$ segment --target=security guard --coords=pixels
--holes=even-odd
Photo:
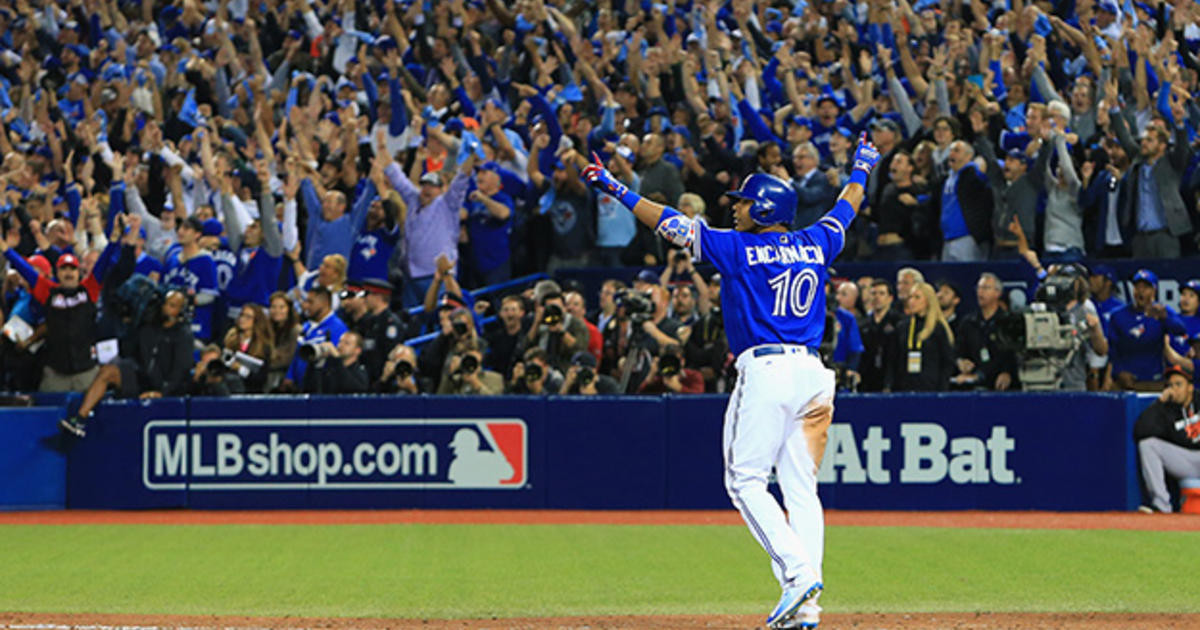
[[[389,309],[393,287],[388,281],[379,279],[366,279],[353,286],[346,292],[350,298],[348,302],[343,298],[343,307],[350,316],[350,328],[361,335],[363,339],[361,359],[372,382],[378,381],[389,351],[396,345],[408,337],[407,331],[408,327],[400,317]]]

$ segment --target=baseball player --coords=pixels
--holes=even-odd
[[[734,198],[735,230],[716,230],[673,209],[645,200],[622,184],[597,161],[582,172],[589,185],[620,200],[638,219],[669,241],[690,251],[696,259],[710,261],[724,277],[721,300],[729,346],[737,357],[738,380],[726,409],[723,443],[727,492],[755,537],[770,557],[774,572],[782,588],[782,596],[766,620],[770,628],[816,628],[820,609],[816,601],[822,589],[823,515],[817,492],[816,476],[833,410],[834,373],[822,365],[817,350],[824,332],[827,268],[844,246],[845,233],[863,201],[865,184],[881,154],[862,134],[855,153],[853,173],[833,209],[807,229],[789,232],[797,198],[789,182],[758,172],[744,179],[740,190],[728,194]],[[773,467],[784,498],[787,515],[766,487]]]

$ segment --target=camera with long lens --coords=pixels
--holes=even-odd
[[[401,360],[396,363],[395,370],[395,374],[402,379],[406,379],[412,376],[415,372],[415,366],[410,362],[406,360]]]
[[[646,294],[628,290],[622,290],[613,297],[621,315],[637,325],[651,319],[654,311],[654,305],[650,297]]]
[[[301,344],[298,350],[298,355],[304,362],[318,362],[327,358],[331,353],[322,344],[326,343],[326,339],[318,339],[307,341]]]
[[[582,367],[577,371],[576,380],[579,386],[582,387],[586,386],[595,380],[595,373],[593,369],[589,367]]]
[[[540,380],[543,374],[542,366],[532,361],[527,361],[524,365],[524,378],[526,381],[531,383]]]
[[[1019,377],[1024,390],[1056,390],[1061,386],[1064,370],[1080,350],[1087,327],[1085,321],[1073,322],[1068,307],[1071,302],[1082,300],[1087,280],[1087,271],[1077,265],[1069,264],[1058,268],[1040,283],[1029,308],[999,316],[997,327],[997,339],[1001,348],[1016,353],[1019,361]]]
[[[541,322],[544,325],[550,327],[558,325],[563,321],[565,314],[561,306],[555,304],[545,305]]]
[[[464,377],[472,374],[478,370],[480,366],[479,359],[471,353],[463,356],[457,369],[452,376],[456,382],[460,382]]]
[[[659,357],[659,372],[664,378],[673,376],[679,373],[682,367],[680,358],[673,354],[667,354]]]

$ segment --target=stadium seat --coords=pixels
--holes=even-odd
[[[1181,512],[1189,514],[1200,514],[1200,478],[1185,478],[1180,481],[1181,497]]]

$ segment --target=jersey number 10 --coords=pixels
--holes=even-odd
[[[778,317],[787,317],[789,305],[791,314],[798,318],[808,315],[820,284],[817,273],[812,268],[806,268],[801,270],[793,276],[792,270],[788,269],[768,281],[771,288],[774,293],[774,306],[772,315]]]

